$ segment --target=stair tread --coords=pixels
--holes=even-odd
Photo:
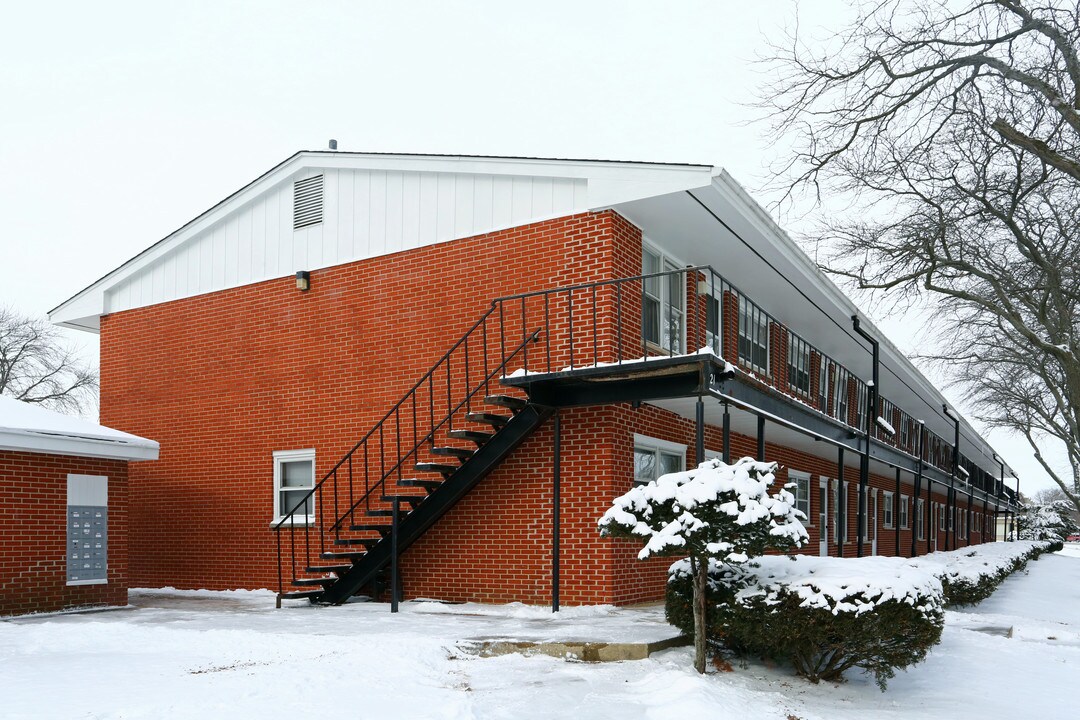
[[[432,479],[406,479],[398,482],[398,484],[413,487],[419,487],[431,489],[437,488],[443,484],[444,481]]]
[[[458,469],[458,466],[451,465],[440,463],[417,463],[414,467],[415,471],[426,472],[439,472],[444,474],[448,474],[454,472]]]
[[[320,589],[321,590],[312,590],[278,593],[277,597],[279,600],[284,599],[302,599],[315,598],[321,596],[324,591]]]
[[[333,560],[334,559],[360,559],[367,555],[367,551],[343,551],[339,552],[327,551],[320,553],[320,558]]]
[[[372,538],[338,538],[333,541],[333,545],[343,546],[360,545],[371,546],[378,542],[378,539]]]
[[[435,447],[431,448],[430,452],[435,455],[440,455],[456,457],[460,459],[466,459],[475,454],[475,449],[447,446]]]
[[[489,404],[507,408],[516,411],[524,409],[527,405],[527,400],[515,396],[507,395],[493,395],[485,397],[485,402]]]
[[[334,565],[321,565],[309,566],[305,568],[306,572],[313,573],[332,572],[339,573],[346,572],[352,568],[351,564],[347,565],[341,564],[336,564]]]
[[[390,527],[389,523],[385,524],[371,523],[365,523],[361,524],[354,524],[350,526],[350,530],[357,531],[369,530],[370,531],[389,531]]]
[[[291,584],[295,586],[326,586],[334,583],[337,579],[336,577],[324,576],[326,577],[312,578],[301,578],[292,580]]]
[[[459,439],[468,440],[482,444],[490,440],[495,435],[492,433],[472,430],[457,429],[448,431],[448,436],[455,439]]]
[[[482,412],[471,412],[466,414],[466,419],[471,422],[487,424],[497,427],[501,427],[507,424],[512,419],[511,416],[503,415],[498,413]]]

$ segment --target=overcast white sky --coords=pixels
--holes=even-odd
[[[726,167],[763,201],[768,164],[781,149],[748,107],[762,79],[751,61],[794,15],[794,0],[742,2],[578,2],[519,4],[500,2],[348,2],[22,3],[5,5],[0,34],[0,303],[39,316],[299,149],[322,149],[334,137],[342,150],[487,154],[707,163]],[[995,433],[986,435],[1021,477],[1024,491],[1051,485],[1022,442]],[[800,9],[802,27],[839,27],[851,13],[844,1],[815,0]],[[902,318],[878,319],[902,349],[914,347]],[[71,331],[70,338],[96,359],[97,337]],[[797,219],[784,218],[787,227],[799,230]]]

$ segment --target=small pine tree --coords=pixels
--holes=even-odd
[[[795,499],[785,488],[770,496],[777,465],[745,458],[729,465],[717,459],[707,461],[694,470],[664,475],[654,481],[637,486],[616,499],[598,523],[602,536],[630,538],[645,542],[637,557],[642,560],[655,556],[689,556],[693,579],[695,669],[704,674],[706,659],[706,584],[710,558],[729,563],[744,563],[770,549],[784,551],[801,545],[809,538],[800,520],[804,515],[795,508]]]

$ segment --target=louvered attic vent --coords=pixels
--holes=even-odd
[[[294,182],[294,230],[316,224],[321,223],[323,219],[323,176],[319,175]]]

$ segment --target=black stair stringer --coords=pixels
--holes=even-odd
[[[530,403],[517,414],[424,500],[417,508],[406,514],[403,508],[398,531],[399,555],[417,540],[441,517],[499,465],[507,456],[554,413],[553,408]],[[391,540],[389,535],[370,548],[364,557],[357,560],[351,569],[340,575],[337,581],[313,602],[341,604],[374,580],[379,571],[391,562]]]

